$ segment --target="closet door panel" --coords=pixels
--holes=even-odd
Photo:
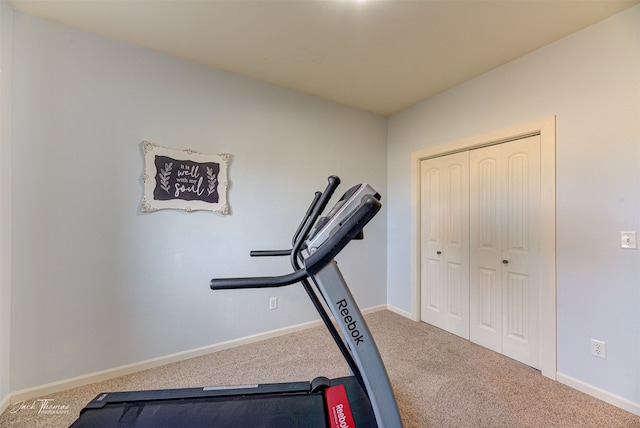
[[[469,338],[469,204],[468,152],[464,152],[422,161],[421,166],[421,291],[421,320],[465,338]]]
[[[443,329],[469,340],[469,179],[468,152],[464,152],[443,157],[446,178],[443,184],[446,197],[446,202],[444,206],[445,245],[442,252],[443,263],[445,264],[444,291],[444,312]]]
[[[441,328],[442,324],[442,291],[443,285],[442,264],[440,254],[444,245],[443,239],[444,229],[442,222],[442,211],[441,206],[443,205],[441,188],[442,174],[440,163],[437,159],[429,159],[421,162],[421,320]]]
[[[504,327],[503,346],[503,354],[536,368],[540,366],[539,350],[540,290],[539,278],[540,190],[540,152],[539,135],[501,144],[504,174],[503,189],[504,197],[502,239],[503,281],[503,323]]]
[[[501,253],[502,191],[501,180],[502,166],[500,146],[492,146],[471,151],[470,156],[470,304],[470,341],[498,352],[502,351],[502,278]]]

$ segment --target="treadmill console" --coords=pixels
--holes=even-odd
[[[367,183],[356,185],[346,191],[326,216],[319,218],[306,243],[306,247],[309,254],[314,252],[335,233],[336,230],[356,212],[365,196],[370,195],[380,201],[380,195]]]

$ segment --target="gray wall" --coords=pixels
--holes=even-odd
[[[303,95],[15,12],[13,22],[13,154],[11,329],[11,391],[18,390],[317,319],[317,315],[300,286],[274,290],[212,292],[208,286],[211,277],[239,276],[287,273],[289,260],[249,259],[249,249],[286,248],[315,191],[324,189],[329,174],[338,174],[343,182],[342,191],[359,181],[367,181],[386,198],[386,118]],[[187,213],[169,210],[141,215],[143,157],[139,145],[145,139],[176,150],[189,148],[204,153],[231,153],[229,200],[232,215],[224,216],[206,212]],[[383,211],[368,227],[366,241],[353,243],[338,259],[362,308],[386,304],[386,216]],[[270,296],[279,296],[279,310],[269,311]]]
[[[556,115],[557,269],[558,372],[567,379],[574,379],[617,395],[636,404],[640,403],[640,251],[620,249],[620,231],[640,229],[640,5],[476,78],[389,118],[388,157],[388,304],[408,313],[411,309],[410,246],[411,233],[410,158],[413,151]],[[607,342],[607,360],[590,356],[590,338]]]

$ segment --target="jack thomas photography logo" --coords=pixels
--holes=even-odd
[[[70,410],[69,405],[56,403],[53,399],[46,398],[30,401],[23,400],[15,403],[10,407],[9,414],[15,414],[22,411],[34,411],[41,415],[55,415],[68,414]]]

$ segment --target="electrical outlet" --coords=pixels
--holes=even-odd
[[[278,302],[277,297],[271,297],[270,299],[269,306],[270,310],[274,310],[278,308]]]
[[[592,355],[601,358],[606,359],[606,343],[602,341],[591,339],[591,351]]]
[[[637,247],[637,233],[634,231],[622,231],[621,234],[621,248],[624,249],[636,249]]]

